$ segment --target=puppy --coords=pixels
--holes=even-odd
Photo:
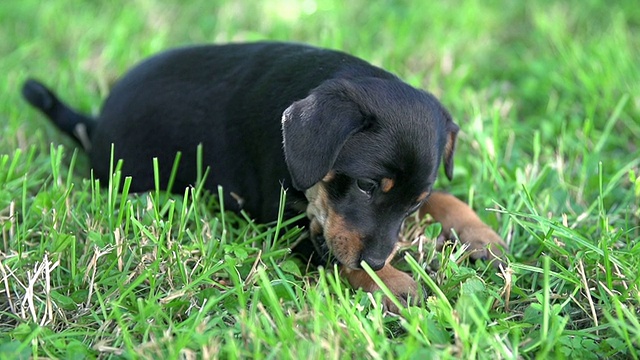
[[[330,255],[339,263],[342,273],[354,287],[374,292],[378,287],[362,268],[363,262],[372,268],[393,293],[403,301],[416,295],[416,283],[410,276],[392,267],[389,262],[395,252],[402,224],[408,215],[420,209],[442,223],[445,237],[455,230],[461,241],[474,251],[472,257],[490,259],[501,256],[504,244],[498,235],[480,220],[468,206],[450,195],[431,191],[441,163],[449,180],[453,174],[453,157],[458,128],[447,111],[434,96],[406,84],[392,74],[345,53],[298,44],[263,42],[259,43],[197,46],[170,50],[150,58],[133,68],[114,86],[99,115],[95,118],[76,112],[59,100],[50,90],[36,80],[27,80],[22,92],[27,101],[47,115],[58,127],[75,138],[88,151],[95,177],[106,181],[110,177],[109,168],[112,143],[116,159],[123,159],[122,173],[132,177],[132,191],[143,191],[155,188],[152,159],[157,158],[160,171],[160,185],[166,189],[177,152],[182,153],[173,188],[182,189],[195,183],[197,174],[197,146],[202,145],[204,165],[212,169],[204,185],[215,192],[219,184],[223,187],[225,204],[233,210],[244,210],[261,223],[277,218],[281,186],[287,189],[287,216],[306,211],[310,240],[316,259],[322,264]],[[389,310],[398,310],[389,299],[384,299]]]

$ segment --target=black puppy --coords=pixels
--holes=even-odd
[[[442,160],[448,179],[454,174],[452,159],[458,128],[445,108],[430,94],[407,85],[391,74],[345,53],[295,44],[266,42],[262,43],[190,47],[167,51],[142,62],[117,83],[104,104],[101,114],[95,119],[75,112],[58,100],[54,94],[36,80],[27,81],[23,89],[24,98],[42,111],[60,128],[75,137],[89,153],[95,177],[108,180],[111,148],[114,143],[115,159],[123,159],[123,174],[133,176],[132,191],[142,191],[154,189],[152,158],[158,158],[161,185],[166,188],[177,151],[182,153],[173,189],[180,189],[193,184],[197,173],[196,148],[202,143],[204,164],[212,169],[205,186],[213,191],[222,184],[226,203],[236,210],[243,209],[260,222],[274,220],[277,215],[281,186],[287,189],[287,209],[292,212],[307,212],[312,242],[322,259],[329,251],[342,266],[342,272],[354,286],[373,292],[378,287],[361,268],[361,262],[366,262],[395,294],[403,298],[415,295],[415,282],[406,274],[388,264],[396,249],[402,223],[407,216],[421,207],[443,225],[445,237],[454,228],[461,239],[477,252],[472,256],[478,258],[501,254],[498,245],[504,246],[499,236],[484,224],[467,205],[445,193],[431,193]]]

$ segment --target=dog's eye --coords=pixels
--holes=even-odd
[[[371,196],[373,192],[374,192],[378,185],[376,181],[369,179],[357,179],[356,184],[359,190],[370,196]]]

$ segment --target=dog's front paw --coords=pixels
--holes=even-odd
[[[383,268],[376,272],[378,276],[391,292],[399,301],[402,306],[406,306],[411,303],[416,303],[418,298],[417,283],[407,274],[394,268],[387,264]],[[349,282],[354,288],[360,288],[368,292],[372,293],[380,290],[380,288],[372,278],[363,270],[358,270],[350,269],[345,267],[342,271]],[[382,300],[382,304],[387,311],[398,314],[400,310],[396,304],[388,297],[384,296]]]
[[[480,222],[476,224],[466,226],[459,231],[458,236],[461,243],[468,246],[468,251],[472,259],[477,260],[491,261],[496,266],[504,264],[505,254],[507,246],[503,240],[494,230],[484,223]]]
[[[385,283],[389,289],[397,299],[403,307],[417,303],[418,298],[417,283],[406,273],[398,271],[403,276],[397,276],[397,278]],[[387,311],[395,314],[399,314],[400,310],[394,302],[388,297],[384,296],[382,300],[382,304]]]
[[[462,244],[468,245],[471,258],[475,260],[481,259],[491,261],[496,267],[500,264],[504,264],[505,254],[508,250],[507,246],[500,236],[480,219],[477,215],[467,204],[450,194],[439,192],[434,192],[431,196],[430,200],[423,205],[418,216],[422,217],[426,214],[430,214],[434,220],[442,224],[442,234],[437,240],[437,248],[441,248],[445,241],[455,239],[453,232],[457,234],[458,238]]]

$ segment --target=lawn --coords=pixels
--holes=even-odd
[[[3,0],[0,4],[0,336],[0,358],[100,358],[447,359],[640,358],[640,25],[638,1],[371,1],[305,0],[243,1],[157,1]],[[159,191],[132,195],[118,172],[108,184],[92,181],[87,156],[20,97],[20,85],[29,76],[40,78],[70,103],[88,113],[97,113],[111,86],[126,69],[151,54],[178,45],[263,39],[295,41],[344,50],[395,73],[412,85],[431,91],[444,103],[462,128],[456,153],[454,181],[439,180],[437,187],[463,198],[508,242],[510,251],[507,269],[501,272],[485,264],[471,264],[459,248],[449,247],[437,252],[431,240],[398,254],[397,265],[411,273],[423,288],[424,304],[403,309],[399,317],[386,314],[378,304],[381,295],[351,289],[333,268],[309,268],[288,251],[303,231],[286,225],[291,219],[260,225],[243,216],[225,212],[215,195],[196,187],[172,195]],[[433,239],[440,229],[432,224],[417,239]]]

